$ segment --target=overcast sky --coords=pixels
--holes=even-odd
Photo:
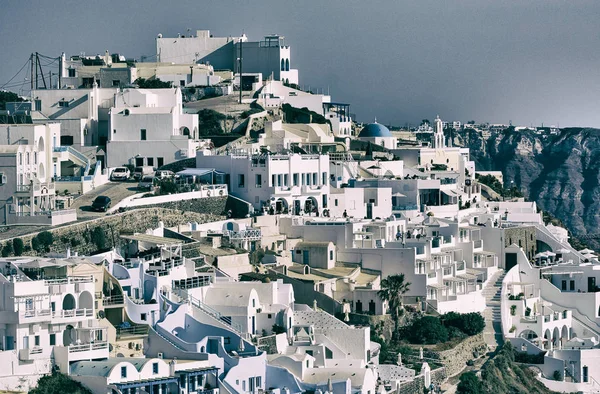
[[[147,0],[59,1],[1,0],[0,8],[0,88],[12,77],[35,51],[57,57],[63,50],[67,55],[103,53],[106,49],[139,59],[143,55],[155,55],[155,38],[158,33],[169,36],[205,28],[219,36],[237,35],[244,31],[252,41],[272,33],[284,35],[292,49],[291,66],[299,69],[300,84],[330,91],[333,101],[350,103],[359,121],[372,121],[376,116],[380,123],[402,125],[438,115],[445,120],[470,120],[529,125],[600,126],[600,0],[456,0],[452,1],[426,0],[405,1],[401,0],[180,0],[165,1]],[[25,71],[9,85],[23,81]]]

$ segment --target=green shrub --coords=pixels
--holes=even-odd
[[[275,324],[272,326],[272,330],[274,334],[278,334],[285,333],[286,331],[284,327],[277,324]]]
[[[53,242],[53,234],[47,231],[43,231],[38,234],[32,239],[31,244],[32,242],[32,247],[36,252],[41,253],[50,251],[50,247]]]
[[[36,388],[29,391],[29,394],[63,394],[67,393],[72,394],[92,394],[92,392],[82,385],[82,384],[71,379],[67,376],[60,373],[53,373],[52,375],[40,377]]]
[[[411,343],[420,344],[434,344],[448,341],[448,331],[439,318],[431,316],[425,316],[415,320],[405,331],[408,339]]]
[[[460,314],[453,312],[449,312],[441,317],[442,322],[447,328],[451,327],[455,327],[467,335],[472,336],[481,333],[485,327],[485,321],[483,317],[480,313],[472,312],[473,313]]]
[[[6,257],[10,256],[13,252],[13,243],[9,239],[2,249],[1,253],[2,257]]]
[[[457,389],[456,393],[461,394],[483,394],[484,392],[483,384],[482,383],[474,372],[466,372],[460,376],[460,380]]]
[[[103,228],[98,226],[93,229],[91,233],[91,240],[94,244],[96,246],[97,250],[104,250],[107,246],[107,241],[106,234]]]
[[[15,238],[13,241],[14,256],[20,256],[23,254],[24,248],[24,243],[22,239],[20,238]]]

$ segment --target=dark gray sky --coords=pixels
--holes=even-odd
[[[562,126],[600,126],[600,0],[456,0],[452,1],[426,0],[178,0],[167,1],[146,0],[60,1],[2,0],[0,4],[0,87],[11,78],[35,51],[51,56],[65,54],[118,52],[134,58],[155,54],[155,38],[158,33],[173,36],[191,29],[209,29],[217,36],[237,35],[243,30],[252,41],[272,33],[283,34],[292,49],[292,67],[300,69],[300,83],[313,88],[329,88],[334,100],[349,103],[360,121],[370,121],[376,116],[379,122],[401,125],[440,115],[445,120],[470,120],[520,124],[558,124]]]

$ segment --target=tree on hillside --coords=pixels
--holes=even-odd
[[[66,393],[75,394],[92,394],[92,392],[82,385],[82,384],[71,379],[67,376],[60,373],[54,373],[51,375],[41,377],[38,382],[37,387],[29,391],[29,394],[62,394]]]
[[[0,91],[0,110],[5,110],[6,108],[6,102],[20,102],[24,101],[21,97],[16,94],[12,92],[6,91]]]
[[[24,243],[22,239],[20,238],[15,238],[14,240],[13,238],[13,243],[14,255],[16,256],[20,256],[23,254],[24,250]]]
[[[460,380],[456,392],[459,394],[484,394],[482,383],[474,372],[466,372],[460,376]]]
[[[402,308],[402,298],[407,291],[408,293],[411,283],[406,281],[404,274],[398,274],[389,276],[381,281],[381,288],[378,292],[379,297],[384,301],[388,302],[390,311],[395,324],[394,335],[397,335],[400,309]]]
[[[424,316],[414,321],[411,326],[406,329],[407,338],[411,343],[420,344],[435,344],[445,342],[448,340],[448,331],[439,318],[432,316]]]

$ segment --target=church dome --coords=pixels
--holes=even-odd
[[[383,125],[376,122],[372,123],[366,125],[359,133],[358,138],[364,138],[385,137],[393,137],[389,129]]]

